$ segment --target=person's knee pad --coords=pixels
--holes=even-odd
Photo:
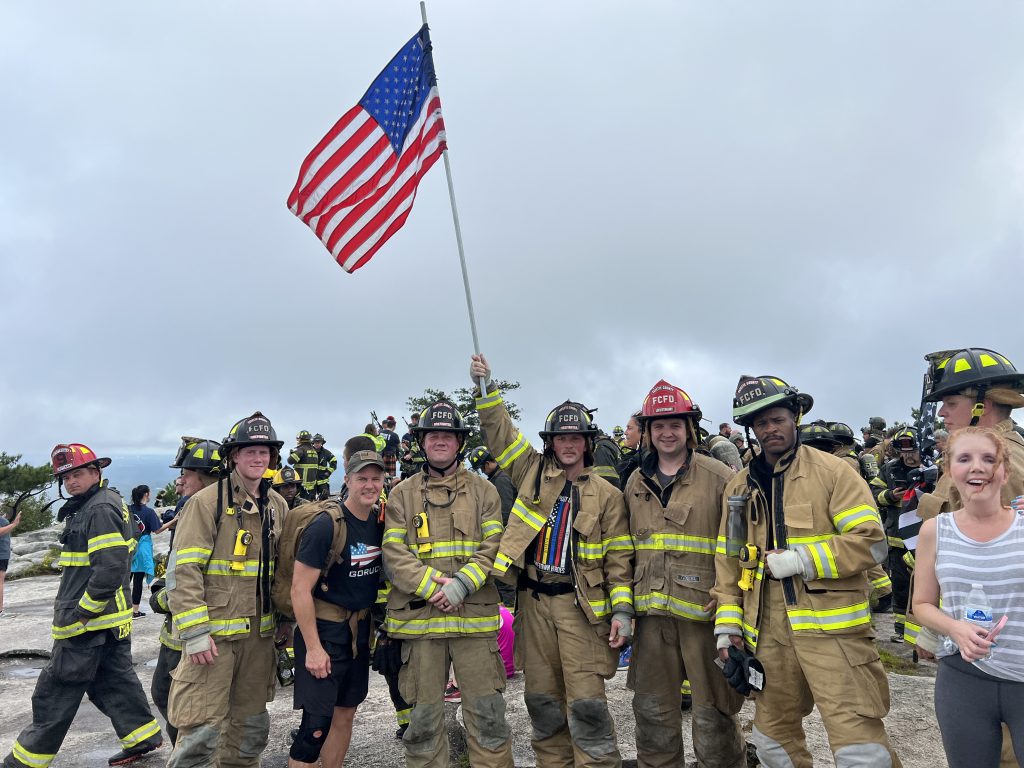
[[[752,728],[750,741],[755,745],[758,758],[766,768],[795,768],[793,761],[785,749],[779,742],[764,734],[756,726]]]
[[[541,741],[555,736],[567,727],[566,719],[562,712],[562,704],[560,700],[548,694],[528,693],[523,696],[532,724],[534,741]]]
[[[682,718],[678,706],[672,706],[671,716],[660,696],[653,694],[639,694],[634,694],[633,705],[636,727],[636,744],[642,744],[642,750],[657,753],[673,753],[678,750],[681,737],[680,723]]]
[[[861,743],[842,747],[834,753],[836,768],[892,768],[893,764],[889,750],[883,744],[873,743]]]
[[[505,718],[505,702],[503,696],[499,691],[494,693],[476,698],[473,703],[472,711],[476,721],[478,730],[476,737],[480,745],[485,749],[495,751],[504,746],[508,741],[511,734],[509,726]]]
[[[331,716],[324,716],[312,715],[304,712],[298,732],[292,744],[289,754],[290,758],[301,762],[314,763],[318,761],[323,745],[326,740],[332,721]]]
[[[617,748],[615,739],[614,724],[607,706],[607,700],[594,698],[592,699],[579,699],[569,703],[568,723],[573,742],[589,756],[598,757],[616,752]]]

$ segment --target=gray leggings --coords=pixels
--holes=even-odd
[[[1001,723],[1005,722],[1009,728],[1018,765],[1024,765],[1024,700],[1024,683],[1008,681],[988,675],[962,659],[959,653],[939,659],[935,689],[935,711],[949,768],[998,768],[1002,743]]]

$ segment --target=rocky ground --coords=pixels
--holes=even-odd
[[[4,717],[0,721],[0,754],[7,754],[20,729],[31,720],[31,694],[40,669],[45,665],[50,646],[49,629],[58,576],[45,576],[17,580],[6,585],[5,602],[11,617],[0,619],[0,700]],[[890,672],[892,708],[885,724],[906,768],[935,768],[946,765],[933,711],[933,666],[912,664],[909,647],[887,642],[892,632],[892,615],[880,615],[877,627],[881,647],[892,655],[890,662],[910,674]],[[403,765],[402,745],[393,737],[396,728],[393,711],[383,679],[372,673],[369,699],[359,708],[348,764],[369,768]],[[119,749],[109,721],[86,699],[62,749],[53,763],[54,768],[106,766],[106,758]],[[261,764],[270,768],[286,767],[290,731],[300,719],[291,708],[291,690],[281,688],[271,706],[272,726],[270,745]],[[510,682],[506,694],[508,718],[513,732],[516,766],[533,766],[536,762],[529,743],[530,725],[523,701],[523,680],[520,674]],[[607,685],[623,758],[633,760],[636,755],[630,692],[625,687],[625,672],[620,672]],[[148,692],[157,654],[160,617],[152,615],[134,621],[133,654],[140,679]],[[833,765],[822,725],[816,711],[807,718],[808,747],[814,754],[815,765]],[[461,755],[456,704],[449,704],[450,734],[454,741],[453,762]],[[166,746],[138,764],[142,768],[164,767],[170,751]],[[754,707],[748,703],[740,714],[743,727],[749,732]],[[689,743],[689,718],[684,716],[683,730],[687,738],[687,754],[693,759]]]

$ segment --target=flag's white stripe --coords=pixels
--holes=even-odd
[[[352,268],[364,254],[377,244],[380,236],[394,220],[405,213],[413,204],[415,192],[407,195],[403,201],[396,207],[391,216],[380,224],[372,235],[342,263],[343,268],[350,272]],[[335,256],[337,260],[337,252],[341,249],[340,245],[336,250]]]
[[[300,184],[300,191],[306,187],[320,169],[338,150],[345,142],[369,121],[373,120],[372,116],[364,109],[360,107],[361,113],[359,117],[354,117],[349,123],[317,156],[311,164]]]
[[[336,259],[348,243],[362,231],[396,195],[401,193],[406,182],[420,172],[424,158],[436,152],[442,138],[439,132],[426,146],[421,147],[415,162],[410,163],[389,189],[355,222],[351,225],[335,245],[332,252]],[[379,226],[375,230],[374,234],[364,241],[345,262],[346,267],[351,263],[353,264],[377,242],[377,233],[383,232],[397,216],[411,204],[413,195],[406,193],[409,197],[407,206],[404,202]]]
[[[409,162],[400,176],[394,177],[398,164],[385,175],[390,187],[373,206],[366,211],[357,221],[351,224],[345,234],[341,237],[332,250],[332,254],[336,259],[344,247],[398,192],[411,175],[415,174],[421,166],[423,157],[435,151],[438,143],[444,136],[441,131],[427,147],[421,147],[415,162]],[[322,242],[327,245],[333,232],[356,204],[336,210],[321,236]],[[440,116],[440,110],[435,110],[428,115],[424,110],[423,121],[418,121],[422,133],[428,133]],[[419,134],[410,134],[405,145],[406,148],[419,138]],[[383,180],[377,188],[382,190],[386,185]]]
[[[380,138],[386,135],[379,125],[375,124],[374,128],[362,142],[310,193],[302,210],[298,215],[304,216],[313,209],[316,205],[331,188],[338,181],[356,164],[363,161],[364,157],[371,151]],[[393,152],[390,143],[383,149],[369,166],[344,189],[334,191],[333,196],[343,199],[350,194],[373,175]]]
[[[342,200],[374,175],[394,157],[391,145],[387,144],[374,158],[365,171],[345,192],[334,196]],[[386,187],[395,172],[396,165],[384,172],[374,188],[358,199],[349,203],[343,209],[348,210],[358,204],[381,188]],[[317,224],[322,217],[329,214],[336,209],[337,203],[325,208],[323,213],[310,217],[307,225],[315,231]]]

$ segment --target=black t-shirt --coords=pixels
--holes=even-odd
[[[383,527],[372,513],[366,521],[358,519],[343,506],[347,534],[346,545],[340,558],[328,571],[326,577],[327,591],[322,590],[320,584],[315,585],[313,597],[356,611],[369,607],[375,603],[382,573],[382,554],[381,550]],[[321,512],[303,531],[296,554],[297,561],[321,571],[326,562],[334,535],[334,525],[330,515]]]

